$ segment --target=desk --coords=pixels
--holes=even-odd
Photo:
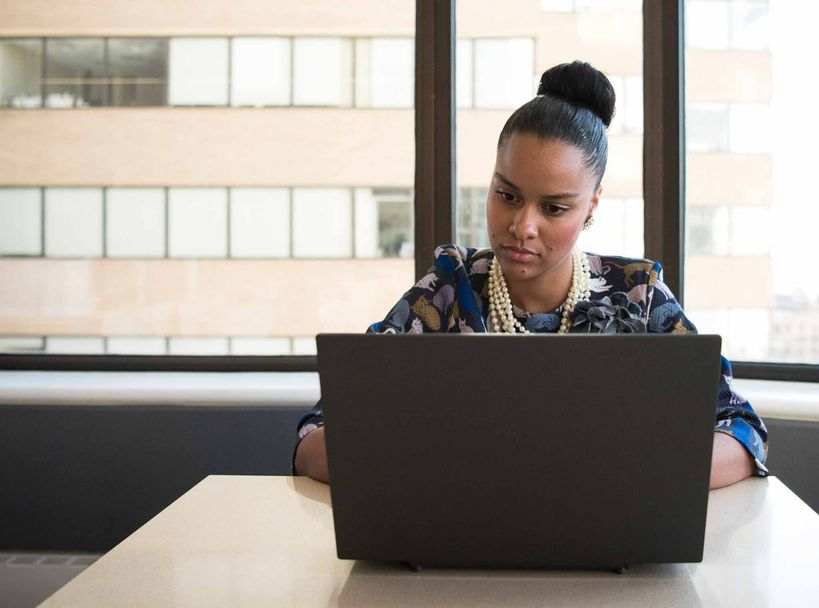
[[[328,487],[305,478],[213,476],[206,478],[46,601],[44,606],[448,606],[685,606],[726,606],[746,608],[760,606],[815,606],[819,595],[819,517],[775,478],[749,480],[710,493],[704,560],[701,564],[636,565],[623,575],[604,572],[426,570],[417,574],[399,566],[337,560]]]

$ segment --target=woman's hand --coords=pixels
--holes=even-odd
[[[740,443],[727,433],[716,432],[714,437],[711,470],[709,488],[714,489],[730,485],[751,476],[754,470],[753,462],[750,455]]]
[[[322,426],[306,435],[299,444],[296,452],[295,461],[295,469],[297,474],[302,475],[306,475],[314,479],[325,483],[329,483],[324,427]]]

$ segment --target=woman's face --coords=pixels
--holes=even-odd
[[[554,139],[545,140],[531,134],[514,133],[498,150],[495,168],[487,199],[487,223],[490,243],[503,268],[507,280],[511,282],[548,276],[556,271],[559,275],[571,262],[571,253],[585,221],[593,212],[598,202],[600,189],[596,186],[597,178],[584,162],[583,153],[573,145]]]

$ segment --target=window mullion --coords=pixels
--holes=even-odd
[[[664,280],[682,303],[684,296],[684,261],[685,229],[684,212],[685,194],[684,89],[684,73],[683,0],[645,0],[643,11],[643,37],[644,113],[643,172],[645,238],[645,256],[663,262],[665,270]]]
[[[416,5],[415,87],[415,277],[419,278],[429,269],[435,245],[453,241],[455,186],[455,0],[435,1],[417,0]]]

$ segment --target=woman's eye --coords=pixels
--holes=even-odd
[[[515,200],[515,196],[512,193],[501,190],[496,190],[496,192],[503,200],[507,202],[511,202]]]
[[[568,208],[553,204],[544,204],[542,208],[546,215],[554,216],[558,216],[564,213]]]

